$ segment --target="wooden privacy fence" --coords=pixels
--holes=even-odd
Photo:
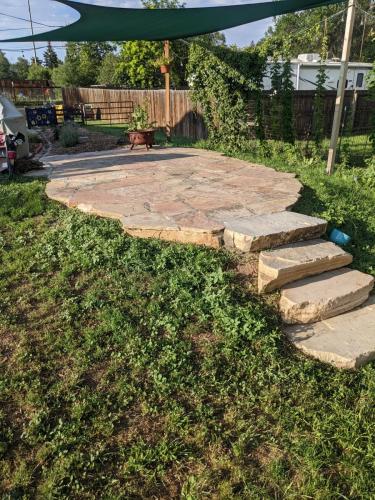
[[[101,108],[100,119],[120,123],[126,122],[125,117],[117,116],[114,110],[126,107],[126,103],[132,102],[134,106],[147,104],[149,112],[150,121],[155,122],[158,127],[165,127],[165,90],[104,89],[92,88],[63,88],[63,95],[64,105],[73,106],[79,104],[91,104],[95,110],[95,103],[100,103]],[[194,139],[203,139],[207,137],[207,132],[201,111],[192,103],[189,90],[171,90],[172,134],[187,137]],[[371,117],[375,110],[375,104],[367,91],[347,91],[345,98],[344,118],[352,134],[367,134],[371,129]],[[314,110],[314,91],[295,91],[293,100],[294,112],[294,124],[297,137],[302,139],[307,138],[311,135]],[[332,125],[336,95],[336,91],[326,91],[324,97],[324,127],[325,135],[329,136]],[[267,137],[272,137],[271,129],[272,109],[270,102],[270,93],[264,92],[263,97],[264,119]],[[249,102],[249,123],[253,122],[254,116],[255,102]]]
[[[84,88],[63,88],[63,95],[64,105],[73,106],[77,104],[91,104],[94,110],[98,108],[94,103],[102,103],[101,108],[100,119],[116,123],[114,119],[110,119],[111,112],[111,108],[124,106],[128,102],[133,102],[134,106],[147,104],[150,122],[155,122],[157,127],[165,127],[165,90],[140,90]],[[202,115],[195,107],[190,98],[190,91],[180,90],[173,90],[171,94],[172,131],[174,135],[189,137],[195,139],[205,138],[207,135],[203,120]],[[119,120],[117,123],[122,123],[119,116]]]
[[[343,127],[341,132],[356,135],[369,133],[371,130],[371,123],[372,117],[375,112],[375,102],[367,91],[346,91],[345,95],[342,122]],[[294,127],[297,138],[304,139],[308,138],[312,133],[314,110],[315,91],[295,91],[293,95],[293,105]],[[327,91],[324,93],[323,116],[324,119],[323,126],[324,135],[329,137],[331,133],[336,99],[336,91]],[[266,136],[272,137],[271,127],[272,115],[271,117],[272,110],[270,93],[264,93],[263,101],[264,117]]]

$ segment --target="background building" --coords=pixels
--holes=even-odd
[[[300,54],[297,59],[291,59],[292,71],[292,80],[296,90],[315,90],[318,73],[319,68],[321,64],[321,60],[319,54]],[[350,90],[367,90],[366,83],[366,77],[372,68],[372,63],[352,62],[349,65],[346,88]],[[327,80],[325,86],[327,90],[336,90],[338,85],[339,75],[341,62],[337,59],[324,61],[324,65],[327,76]],[[268,67],[267,74],[263,81],[265,90],[271,90],[270,71],[273,63],[271,60],[267,63]]]

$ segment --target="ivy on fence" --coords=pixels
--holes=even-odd
[[[264,139],[263,115],[261,94],[263,77],[265,65],[265,58],[259,55],[255,50],[249,49],[242,50],[234,48],[221,47],[207,48],[199,44],[191,44],[188,67],[188,79],[194,102],[199,105],[202,109],[210,140],[216,143],[224,143],[235,148],[240,148],[242,143],[249,138],[249,99],[255,99],[256,105],[255,128],[258,139]]]

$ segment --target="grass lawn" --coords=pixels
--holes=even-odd
[[[243,289],[234,274],[234,258],[223,251],[125,237],[118,222],[92,217],[45,199],[43,181],[20,179],[0,181],[0,496],[7,499],[52,498],[148,498],[219,499],[310,498],[373,498],[375,466],[375,362],[356,372],[341,372],[295,353],[283,337],[276,312],[260,298]],[[317,167],[297,164],[287,166],[297,172],[306,187],[298,208],[303,212],[322,215],[354,236],[355,267],[374,273],[375,191],[360,169],[340,171],[328,180]],[[277,168],[286,169],[284,162],[269,159]]]

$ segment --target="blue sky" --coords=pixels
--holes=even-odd
[[[0,39],[4,39],[19,36],[25,36],[30,34],[30,25],[26,22],[10,18],[3,15],[4,13],[25,18],[28,18],[27,0],[0,0]],[[34,20],[47,24],[55,26],[69,24],[78,18],[78,14],[72,9],[51,0],[31,0],[32,15]],[[257,41],[262,37],[268,26],[272,23],[272,19],[268,19],[224,31],[228,43],[243,46],[248,45],[253,41]],[[4,51],[9,60],[14,61],[21,55],[30,58],[32,54],[30,43],[6,44],[0,42],[0,49]],[[228,5],[250,3],[255,3],[260,0],[186,0],[186,7],[192,7]],[[141,6],[140,0],[85,0],[84,3],[94,4],[118,7],[137,7]],[[36,25],[34,27],[36,32],[42,32],[54,28],[47,28]],[[56,43],[60,58],[64,53],[64,49],[60,48],[61,43]],[[37,47],[45,46],[45,43],[36,43]],[[39,50],[37,55],[42,56],[44,50]]]

